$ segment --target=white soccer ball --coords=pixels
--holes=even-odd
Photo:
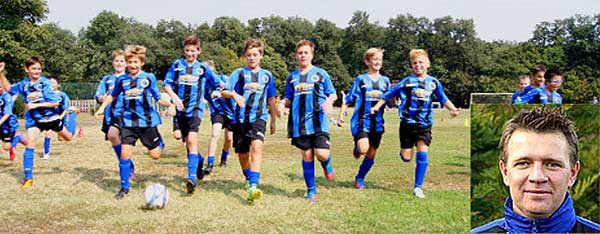
[[[145,205],[147,208],[154,209],[160,209],[164,207],[167,203],[168,201],[169,193],[167,189],[164,185],[156,183],[152,184],[146,188],[144,193]]]

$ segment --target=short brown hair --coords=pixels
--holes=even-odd
[[[36,56],[32,56],[28,58],[27,58],[25,62],[25,68],[28,68],[33,65],[37,63],[41,65],[39,66],[43,65],[42,63],[42,59],[40,57]]]
[[[188,36],[184,41],[183,45],[184,47],[188,45],[195,45],[199,50],[202,45],[202,43],[201,41],[197,35],[193,34],[193,35]]]
[[[263,54],[264,56],[264,46],[263,42],[258,39],[252,38],[247,40],[243,43],[245,44],[244,53],[245,53],[250,49],[257,48],[262,56]]]
[[[546,67],[540,64],[538,64],[534,66],[531,70],[531,75],[534,75],[538,73],[539,72],[546,72]]]
[[[558,76],[563,76],[561,72],[559,70],[555,69],[550,69],[545,72],[544,77],[545,82],[551,82],[553,77]]]
[[[574,125],[572,121],[568,119],[565,113],[561,108],[557,107],[552,108],[548,107],[534,107],[533,109],[521,111],[518,115],[507,122],[504,126],[502,135],[499,146],[500,148],[500,160],[507,163],[508,155],[508,144],[514,132],[519,129],[530,131],[537,133],[561,133],[565,136],[568,146],[570,163],[573,167],[579,159],[578,154],[578,140]]]
[[[144,46],[138,45],[128,45],[125,51],[125,56],[126,60],[128,60],[133,57],[137,57],[142,63],[145,63],[145,57],[146,49]]]
[[[375,56],[375,54],[379,53],[383,54],[384,52],[385,51],[381,48],[371,47],[365,51],[364,56],[363,55],[364,60],[367,60]]]
[[[112,54],[112,59],[110,60],[114,61],[116,57],[120,56],[124,56],[125,54],[125,53],[122,49],[119,49],[115,50]]]
[[[311,52],[314,54],[315,45],[312,41],[304,39],[297,42],[296,47],[296,52],[300,47],[305,46],[309,46],[311,48]]]

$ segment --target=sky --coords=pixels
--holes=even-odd
[[[124,17],[133,17],[138,21],[154,25],[160,20],[175,20],[196,25],[206,22],[212,25],[215,18],[222,16],[234,16],[246,24],[248,19],[277,15],[285,18],[293,16],[303,17],[314,22],[320,18],[326,19],[335,23],[341,28],[346,28],[354,12],[359,10],[367,12],[372,22],[378,21],[380,25],[385,26],[390,18],[405,14],[432,19],[447,16],[463,19],[474,19],[478,38],[488,41],[500,40],[521,42],[530,39],[536,24],[567,18],[576,14],[587,15],[600,14],[600,0],[454,0],[421,0],[415,1],[393,0],[307,0],[297,1],[275,0],[206,0],[184,1],[146,0],[47,0],[49,9],[46,22],[54,22],[63,28],[70,30],[75,34],[88,26],[90,21],[99,13],[104,10],[112,11]],[[185,10],[190,11],[181,14]]]

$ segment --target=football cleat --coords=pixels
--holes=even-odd
[[[20,185],[20,189],[25,189],[31,187],[33,183],[33,180],[29,179],[24,179],[24,180],[21,186]]]
[[[420,187],[416,187],[413,189],[413,193],[416,197],[421,198],[425,198],[425,196],[422,189]]]
[[[251,204],[253,204],[255,200],[259,199],[262,196],[263,192],[259,189],[255,187],[250,187],[248,191],[248,196],[247,201]]]
[[[127,189],[121,188],[119,192],[116,194],[115,195],[115,199],[120,200],[127,196],[127,195],[129,192],[129,190]]]

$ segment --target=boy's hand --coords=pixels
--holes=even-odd
[[[105,109],[101,108],[99,109],[98,109],[94,115],[96,119],[101,120],[103,116],[104,112],[104,110]]]
[[[34,103],[28,103],[27,105],[26,103],[25,109],[26,111],[35,109],[39,107],[38,104]]]
[[[4,62],[0,62],[0,73],[4,72],[5,67],[5,63]]]
[[[214,91],[212,92],[211,93],[211,99],[216,99],[221,98],[221,93],[218,91]]]
[[[239,107],[245,107],[245,98],[242,96],[238,94],[234,95],[233,97],[236,103]]]
[[[178,109],[176,110],[182,111],[184,110],[184,106],[180,98],[176,95],[172,95],[171,97],[171,101],[175,106]]]
[[[370,109],[370,114],[373,115],[376,113],[377,113],[378,109],[379,108],[373,107]]]
[[[459,113],[460,112],[460,108],[458,108],[454,110],[450,110],[450,112],[451,118],[455,118]]]
[[[175,105],[172,105],[168,107],[166,113],[167,116],[175,116],[176,112],[176,108]]]
[[[338,127],[342,127],[345,121],[344,121],[343,117],[343,113],[340,113],[340,114],[337,121],[337,125]]]

